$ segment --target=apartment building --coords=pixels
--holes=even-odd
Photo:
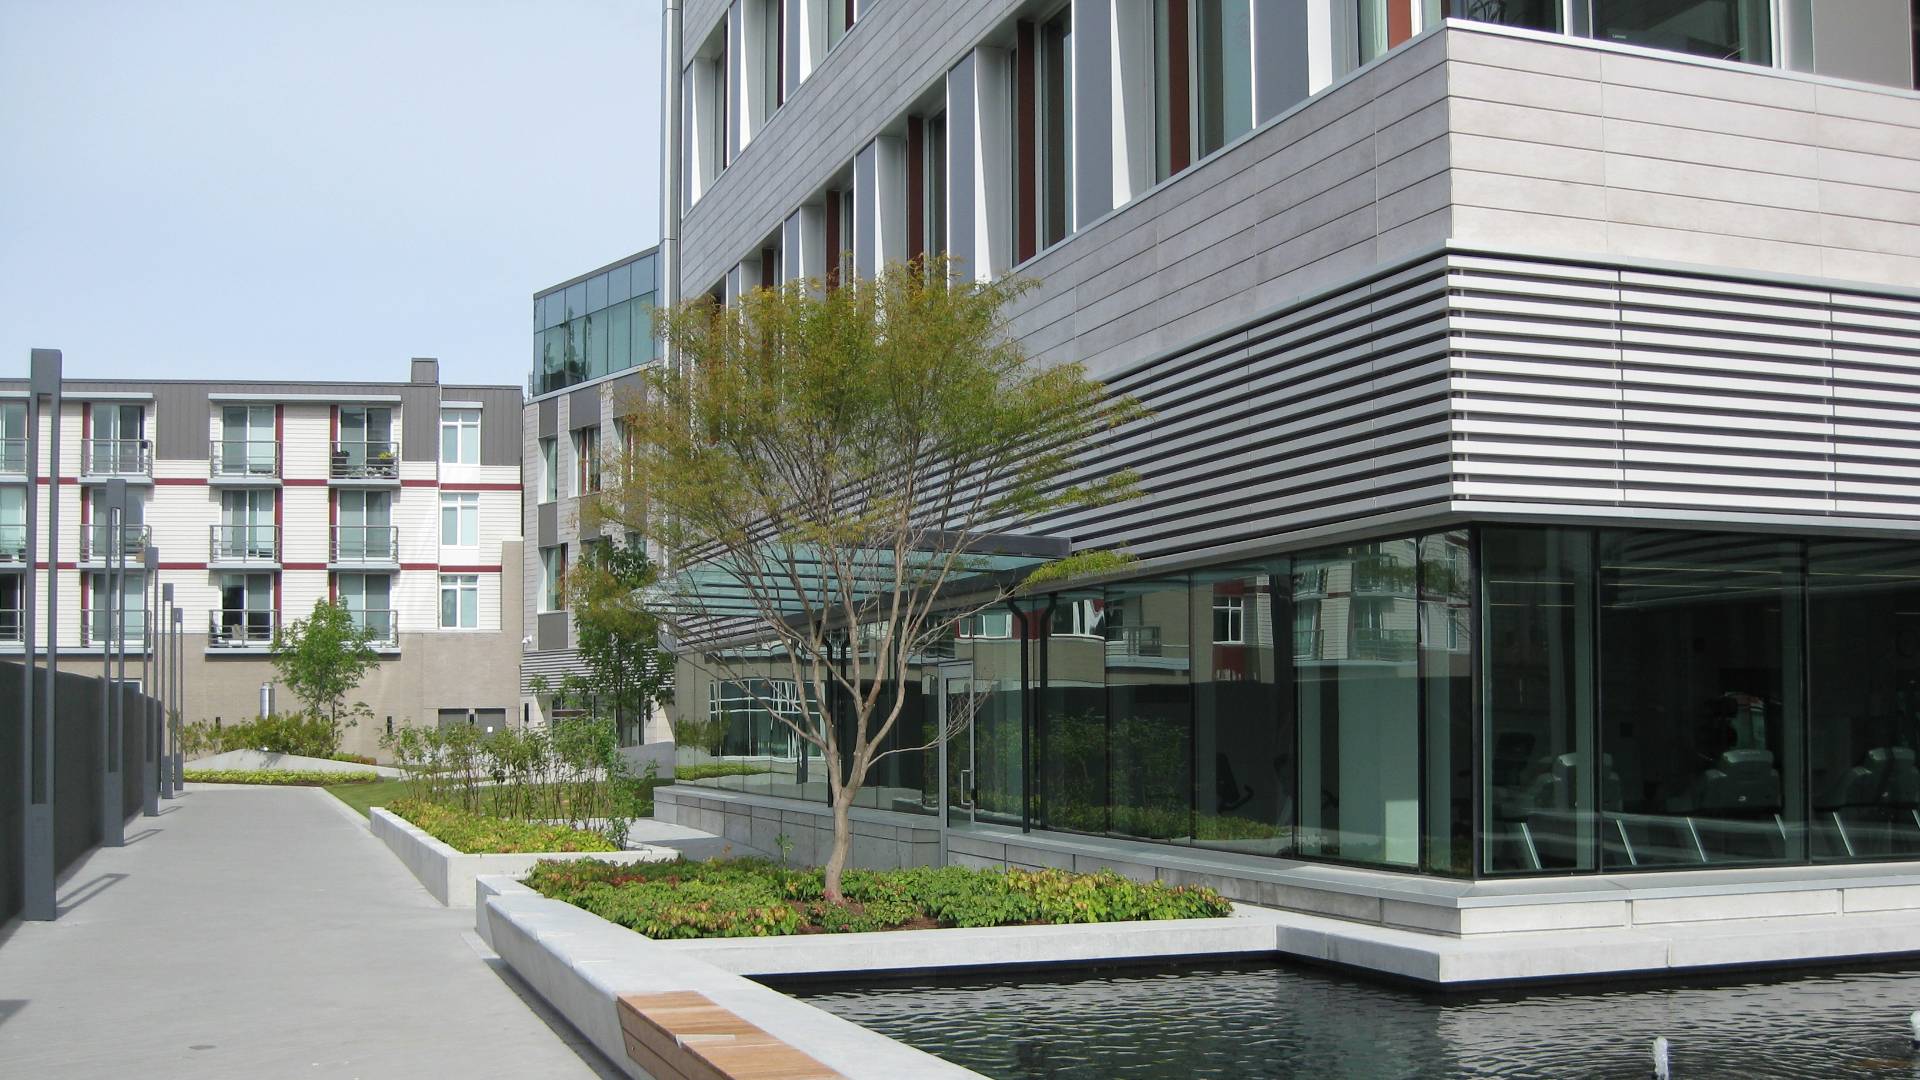
[[[522,618],[529,631],[523,642],[520,688],[521,713],[528,722],[543,723],[554,713],[556,695],[568,676],[588,675],[574,646],[574,626],[562,591],[566,569],[581,557],[584,546],[603,538],[580,523],[581,500],[602,488],[604,466],[622,452],[621,400],[639,390],[638,370],[658,358],[651,313],[658,299],[657,252],[649,249],[535,293],[533,300],[534,355],[522,425],[523,532],[529,540],[522,554]],[[659,717],[627,719],[620,733],[621,744],[631,746],[666,737]]]
[[[1137,468],[1147,493],[1129,504],[1025,523],[1028,533],[1141,556],[1136,572],[1019,603],[968,625],[904,692],[925,730],[962,707],[972,724],[937,751],[891,758],[862,811],[900,842],[871,841],[860,858],[1123,866],[1128,872],[1220,884],[1239,896],[1376,924],[1367,963],[1413,965],[1391,934],[1648,925],[1682,916],[1832,914],[1778,930],[1772,946],[1679,954],[1653,938],[1619,939],[1615,956],[1517,960],[1510,974],[1610,970],[1920,947],[1909,923],[1862,947],[1851,881],[1920,887],[1920,651],[1910,615],[1920,597],[1920,409],[1920,96],[1915,95],[1915,5],[1902,0],[835,0],[689,0],[669,57],[682,73],[670,137],[663,295],[720,297],[805,276],[834,280],[928,252],[952,253],[966,275],[1035,277],[1009,325],[1036,363],[1076,360],[1156,414],[1087,448],[1085,469]],[[759,772],[661,792],[661,814],[704,827],[751,829],[753,807],[820,814],[821,771],[763,716],[783,691],[714,683],[682,664],[674,714],[718,732],[693,752],[754,762]],[[1645,870],[1679,893],[1730,880],[1738,897],[1658,904]]]
[[[520,390],[516,387],[442,385],[436,360],[415,359],[407,381],[382,383],[66,380],[60,417],[59,650],[63,663],[82,663],[123,633],[130,655],[145,651],[150,573],[157,573],[186,615],[185,720],[236,722],[257,716],[264,687],[278,680],[269,655],[277,634],[324,598],[344,605],[370,634],[381,661],[352,696],[373,709],[373,721],[348,733],[345,750],[372,755],[391,726],[442,723],[506,726],[517,696],[513,676],[520,630]],[[27,479],[25,382],[0,379],[0,654],[20,652]],[[124,480],[129,497],[124,622],[104,616],[112,535],[104,501],[109,480]],[[39,496],[40,559],[45,562],[52,416],[42,412]],[[276,708],[298,707],[284,687],[275,687]],[[44,628],[46,592],[37,590],[37,626]],[[143,564],[149,542],[161,555],[157,569]]]

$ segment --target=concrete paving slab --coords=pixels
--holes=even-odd
[[[97,850],[64,879],[59,888],[60,919],[51,923],[16,923],[0,930],[0,1076],[84,1080],[137,1076],[194,1078],[331,1077],[589,1078],[623,1075],[522,985],[468,930],[472,914],[440,907],[357,818],[339,813],[334,797],[318,790],[190,785],[156,817],[135,821],[125,848]]]

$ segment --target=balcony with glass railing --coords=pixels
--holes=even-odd
[[[27,452],[27,441],[23,438],[0,438],[0,477],[24,478],[26,472]]]
[[[80,527],[78,560],[82,563],[106,563],[113,552],[113,525],[98,522]],[[134,523],[121,526],[122,542],[120,555],[113,556],[117,560],[122,556],[130,567],[143,563],[145,549],[151,534],[147,525]]]
[[[398,527],[383,525],[342,525],[333,527],[330,551],[330,563],[343,566],[386,565],[398,564]]]
[[[390,484],[398,483],[398,444],[392,441],[343,440],[333,442],[329,476],[335,481],[361,481]]]
[[[1349,639],[1349,659],[1400,662],[1414,660],[1417,642],[1415,628],[1355,627]]]
[[[81,444],[82,456],[81,467],[82,477],[119,477],[150,478],[152,471],[152,454],[150,440],[106,439],[86,439]]]
[[[0,568],[16,568],[24,565],[26,554],[26,544],[27,536],[25,523],[0,523]]]
[[[265,651],[271,648],[275,640],[278,627],[278,612],[266,610],[240,609],[209,609],[208,650],[242,650]]]
[[[142,651],[145,642],[146,612],[142,609],[131,609],[112,613],[97,609],[89,610],[81,621],[81,643],[83,647],[97,648],[122,645],[121,637],[128,652]],[[116,636],[116,624],[120,632]]]
[[[258,524],[209,525],[209,560],[211,564],[223,566],[276,566],[280,560],[280,530],[278,526]]]
[[[1161,627],[1156,625],[1136,626],[1110,626],[1105,628],[1106,652],[1110,659],[1130,657],[1160,657],[1164,655]]]
[[[389,649],[397,647],[397,614],[392,609],[366,609],[348,608],[349,613],[356,628],[366,634],[368,642],[375,647]]]
[[[10,607],[0,607],[0,645],[19,645],[24,643],[25,614],[21,607],[16,604]]]
[[[212,481],[231,483],[266,483],[278,481],[281,471],[281,447],[277,440],[214,440],[210,442],[209,463],[209,476]]]
[[[1297,660],[1321,659],[1323,636],[1322,631],[1317,629],[1298,629],[1293,632],[1293,657]]]

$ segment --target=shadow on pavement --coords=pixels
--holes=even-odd
[[[63,917],[86,902],[98,896],[109,888],[130,876],[124,873],[106,873],[92,879],[69,892],[63,897],[56,898],[56,918]]]
[[[497,956],[488,956],[482,962],[519,997],[529,1010],[537,1017],[585,1064],[602,1080],[626,1080],[627,1074],[611,1061],[590,1041],[517,976],[507,962]]]

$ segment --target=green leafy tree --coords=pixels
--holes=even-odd
[[[924,751],[949,733],[916,731],[932,740],[920,746],[889,745],[909,695],[897,692],[963,619],[1010,596],[1020,583],[982,572],[981,537],[1064,511],[1131,498],[1138,478],[1124,471],[1070,477],[1087,442],[1145,413],[1134,399],[1109,393],[1078,364],[1035,365],[1006,331],[1004,310],[1032,283],[1011,279],[985,283],[958,280],[943,262],[890,265],[881,276],[828,289],[816,280],[753,292],[724,309],[702,300],[656,316],[677,361],[652,372],[644,390],[624,400],[629,446],[592,513],[658,543],[671,570],[651,592],[651,607],[675,638],[679,660],[741,682],[772,667],[797,688],[796,701],[756,702],[824,757],[835,834],[824,877],[827,896],[839,902],[852,839],[849,810],[875,764],[889,754]],[[762,642],[752,649],[709,647],[720,640]]]
[[[380,659],[372,644],[372,629],[358,625],[349,609],[323,599],[316,602],[308,618],[292,622],[276,639],[272,661],[284,683],[316,717],[325,719],[334,734],[335,748],[344,729],[358,723],[355,714],[366,710],[362,704],[349,707],[347,699]]]
[[[666,700],[671,660],[659,647],[659,619],[643,604],[642,593],[657,582],[658,574],[642,542],[610,540],[585,546],[583,558],[568,570],[564,585],[567,603],[575,619],[577,653],[589,672],[581,689],[602,704],[612,706],[617,732],[631,724],[643,724],[657,702]]]

